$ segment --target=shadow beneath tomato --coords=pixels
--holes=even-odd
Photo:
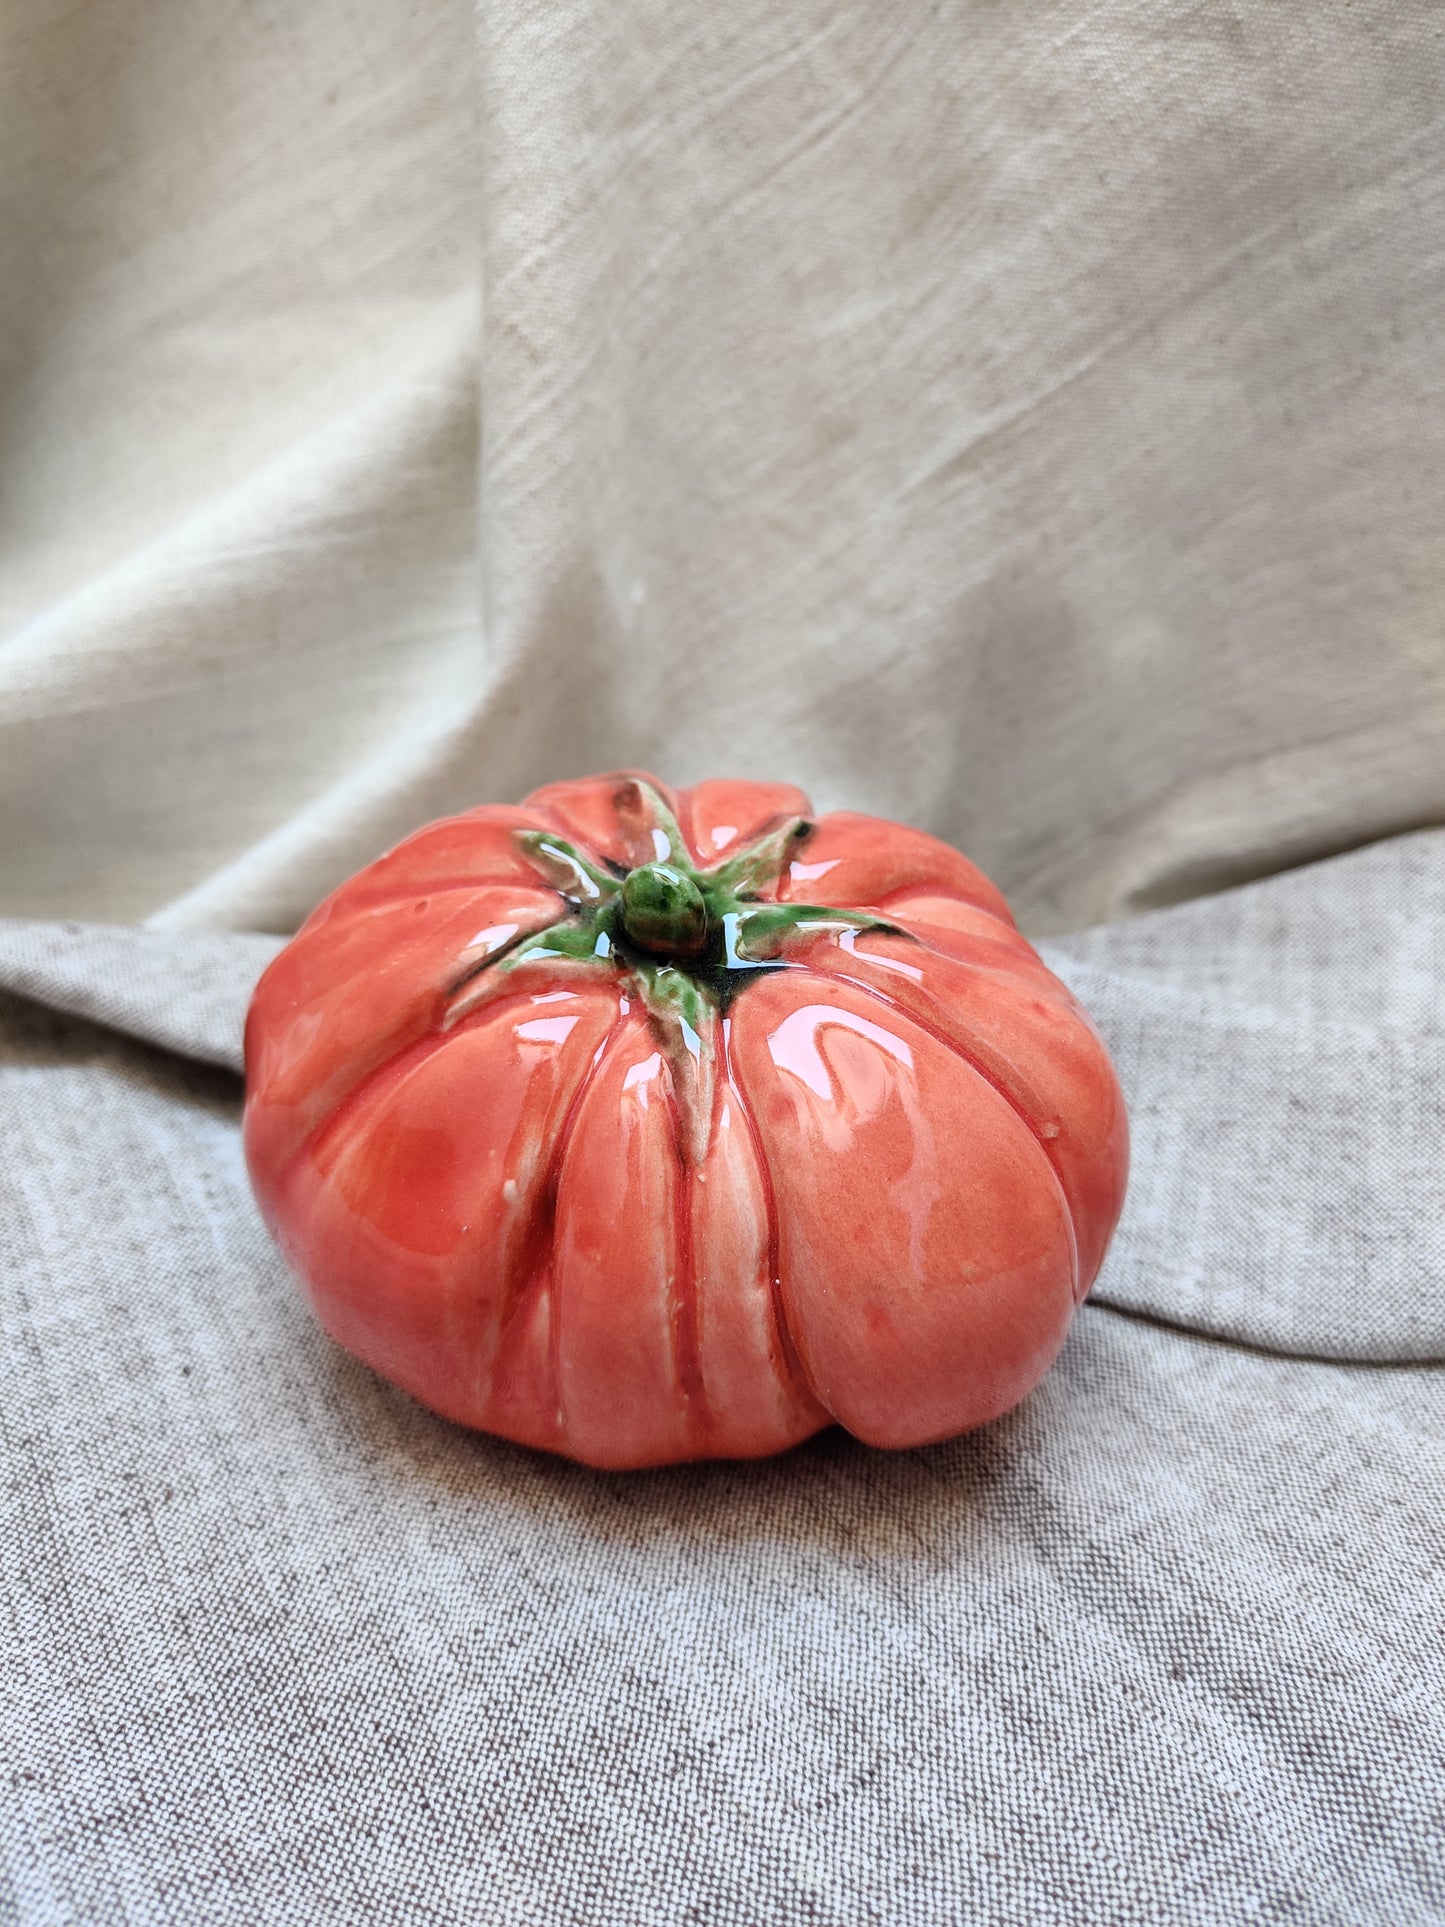
[[[931,1447],[894,1452],[871,1448],[834,1426],[780,1456],[750,1461],[707,1461],[641,1471],[600,1471],[456,1425],[437,1416],[328,1342],[317,1368],[327,1409],[351,1431],[392,1506],[409,1499],[483,1537],[513,1522],[531,1535],[538,1527],[599,1548],[646,1549],[652,1558],[672,1540],[694,1560],[701,1545],[729,1549],[771,1541],[826,1550],[831,1557],[953,1559],[953,1537],[994,1503],[996,1487],[1013,1472],[1021,1447],[1027,1457],[1039,1422],[1026,1405],[978,1431]]]

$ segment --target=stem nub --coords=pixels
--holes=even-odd
[[[636,948],[661,958],[688,958],[698,956],[706,946],[708,935],[707,904],[697,883],[681,869],[669,863],[655,862],[635,868],[624,878],[619,897],[619,916],[624,935]]]

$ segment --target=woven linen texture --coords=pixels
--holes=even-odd
[[[234,1074],[72,1018],[81,965],[126,1031],[166,1038],[180,1006],[205,1058],[229,1064],[259,950],[245,938],[11,925],[0,931],[0,973],[30,993],[5,1004],[3,1291],[4,1592],[12,1617],[0,1700],[5,1908],[26,1927],[93,1923],[706,1923],[1205,1922],[1380,1923],[1443,1919],[1445,1428],[1438,1156],[1440,985],[1422,963],[1445,943],[1445,834],[1430,833],[1063,942],[1052,955],[1086,992],[1120,1063],[1140,1133],[1140,1165],[1115,1250],[1053,1373],[1017,1414],[957,1443],[888,1456],[829,1433],[780,1461],[604,1477],[447,1426],[352,1362],[319,1333],[259,1224],[243,1178]],[[1297,1148],[1282,1164],[1270,1104],[1292,1095]]]

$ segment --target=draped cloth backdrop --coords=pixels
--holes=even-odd
[[[331,883],[425,817],[595,767],[637,762],[673,779],[787,773],[815,795],[919,822],[970,849],[1039,929],[1074,927],[1436,820],[1445,812],[1442,487],[1445,272],[1438,138],[1445,50],[1430,6],[946,4],[485,0],[354,0],[13,3],[0,24],[0,306],[5,420],[0,448],[0,913],[286,930]]]

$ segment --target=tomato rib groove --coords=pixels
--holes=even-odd
[[[897,918],[896,926],[931,955],[965,969],[986,973],[993,972],[1033,984],[1037,983],[1036,971],[1044,972],[1053,984],[1063,989],[1067,1007],[1072,1008],[1074,1000],[1066,989],[1030,945],[1023,954],[993,937],[979,935],[974,940],[982,943],[998,944],[1004,955],[998,962],[961,956],[931,940],[925,933],[936,931],[948,932],[950,927],[918,919]],[[1040,991],[1049,991],[1049,982],[1037,982]],[[971,934],[952,931],[953,935]]]
[[[752,1145],[764,1199],[767,1228],[767,1262],[770,1299],[782,1357],[791,1378],[831,1420],[835,1419],[807,1370],[790,1329],[781,1293],[780,1216],[771,1172],[751,1105],[733,1071],[728,1023],[721,1025],[720,1052],[722,1077],[733,1094],[741,1120]]]
[[[948,899],[964,905],[987,917],[1009,935],[1021,936],[1017,926],[1008,915],[1000,915],[998,909],[950,885],[930,887],[915,883],[895,886],[870,907],[880,911],[888,909],[892,898],[925,895]]]
[[[471,962],[447,984],[445,995],[449,1003],[488,969],[502,962],[534,937],[543,935],[557,926],[553,924],[540,924],[534,929],[517,928],[515,934],[486,955]],[[564,917],[557,919],[558,924],[568,920]],[[467,1011],[456,1021],[463,1021]],[[483,1006],[479,1003],[472,1007],[479,1009]]]
[[[421,1036],[391,1052],[375,1065],[306,1133],[291,1159],[288,1174],[293,1173],[307,1155],[314,1154],[320,1144],[333,1129],[339,1126],[385,1076],[411,1058],[417,1066],[454,1038],[479,1025],[464,1019],[451,1030],[429,1029]],[[487,1019],[528,999],[529,992],[519,990],[478,1006],[474,1016]],[[438,989],[438,1001],[444,999],[444,993]],[[414,1065],[406,1063],[406,1071]]]
[[[832,981],[842,981],[883,1005],[897,1016],[915,1026],[972,1071],[1001,1097],[1018,1118],[1040,1149],[1056,1182],[1064,1204],[1072,1254],[1075,1296],[1079,1285],[1078,1228],[1074,1220],[1074,1208],[1049,1140],[1028,1114],[1015,1094],[997,1075],[991,1072],[963,1045],[950,1038],[928,1019],[910,1011],[886,993],[844,972],[837,973],[814,971],[806,962],[803,967]]]
[[[512,875],[499,876],[479,874],[468,878],[446,879],[419,887],[415,884],[362,897],[337,908],[327,920],[314,926],[309,917],[297,932],[292,942],[345,927],[356,916],[369,911],[396,908],[412,898],[427,900],[440,896],[508,887],[543,890],[551,888],[538,875],[525,880]],[[328,898],[311,915],[316,917],[327,908]],[[554,892],[564,905],[565,901],[558,892]]]
[[[626,875],[626,868],[615,859],[605,855],[588,839],[581,837],[576,830],[564,822],[549,805],[531,810],[533,815],[543,820],[546,833],[571,844],[598,868],[610,871],[620,879]]]
[[[704,1443],[711,1430],[711,1417],[705,1393],[698,1330],[696,1264],[692,1223],[693,1193],[691,1187],[696,1181],[695,1167],[684,1151],[685,1117],[674,1085],[669,1081],[668,1108],[673,1130],[676,1185],[674,1201],[673,1297],[676,1315],[672,1335],[675,1370],[696,1423],[688,1428],[700,1434],[699,1443]],[[716,1097],[712,1113],[716,1117]]]
[[[625,1019],[620,1011],[608,1027],[589,1064],[585,1067],[556,1134],[543,1174],[543,1189],[548,1199],[554,1228],[566,1152],[569,1148],[581,1108]],[[565,1428],[560,1377],[560,1295],[554,1268],[551,1272],[552,1287],[548,1321],[548,1365],[555,1398],[559,1435]]]

